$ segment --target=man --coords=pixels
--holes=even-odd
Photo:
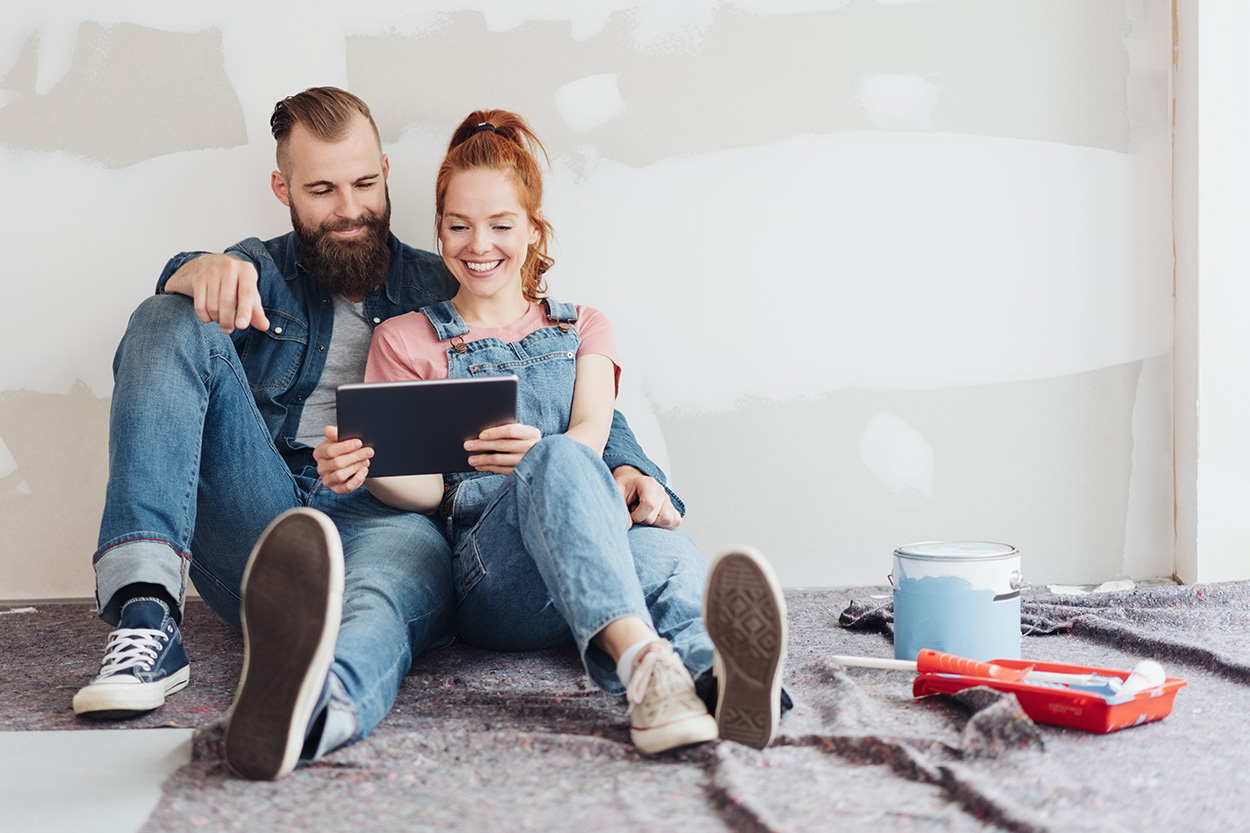
[[[314,446],[339,456],[361,450],[357,442],[338,443],[333,427],[335,387],[361,379],[372,330],[385,319],[452,296],[456,286],[437,256],[401,244],[389,231],[388,161],[365,102],[335,88],[315,88],[277,103],[271,120],[279,166],[270,179],[273,192],[290,210],[294,232],[266,242],[250,237],[219,255],[186,252],[169,261],[154,295],[136,309],[117,353],[110,430],[110,475],[95,565],[100,616],[114,626],[99,674],[73,698],[76,714],[101,720],[153,710],[189,682],[189,664],[178,632],[188,575],[217,615],[245,630],[244,668],[226,736],[227,761],[246,778],[275,778],[369,732],[389,711],[415,655],[454,639],[454,596],[449,547],[433,518],[388,508],[362,488],[339,495],[319,481]],[[673,528],[680,522],[680,502],[658,482],[663,474],[645,457],[618,413],[605,454],[640,534],[636,556],[644,560],[646,526]],[[481,444],[479,455],[508,454],[507,440]]]

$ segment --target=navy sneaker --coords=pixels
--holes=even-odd
[[[243,668],[226,729],[224,744],[225,760],[238,775],[254,780],[273,780],[287,775],[296,766],[327,686],[342,612],[344,584],[344,566],[340,537],[332,521],[320,511],[298,507],[282,514],[269,525],[254,547],[242,581]]]
[[[185,688],[189,681],[189,662],[183,648],[181,634],[164,601],[149,597],[137,597],[123,605],[118,629],[110,633],[100,672],[72,698],[74,713],[85,718],[100,720],[126,719],[149,712],[163,705],[167,696]]]
[[[732,740],[757,749],[766,748],[775,738],[783,705],[782,679],[787,643],[786,605],[777,577],[767,560],[754,548],[741,546],[719,554],[710,565],[703,605],[705,625],[714,646],[713,673],[715,677],[717,699],[714,711],[721,740]]]

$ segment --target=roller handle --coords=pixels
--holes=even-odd
[[[921,649],[917,657],[916,666],[918,673],[931,673],[950,674],[1007,681],[1019,681],[1027,675],[1029,671],[1013,669],[987,662],[979,662],[953,655],[942,653],[928,649]]]
[[[914,661],[844,655],[833,655],[828,658],[837,664],[849,667],[857,667],[887,670],[898,670],[914,672],[918,669]]]

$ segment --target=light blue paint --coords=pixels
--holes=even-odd
[[[1120,687],[1122,680],[1117,677],[1100,677],[1095,674],[1090,680],[1083,682],[1076,682],[1066,683],[1026,680],[1029,685],[1073,691],[1099,697],[1111,705],[1130,701],[1135,697],[1132,692],[1120,693]]]
[[[926,648],[978,661],[1020,658],[1020,597],[996,601],[994,589],[978,589],[962,577],[946,575],[911,579],[896,575],[897,584],[894,591],[895,655],[896,659],[915,660],[920,650]]]

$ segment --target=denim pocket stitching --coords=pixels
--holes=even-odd
[[[458,600],[462,601],[468,594],[486,575],[486,571],[476,544],[476,537],[475,533],[470,533],[467,543],[456,553],[457,587]]]

